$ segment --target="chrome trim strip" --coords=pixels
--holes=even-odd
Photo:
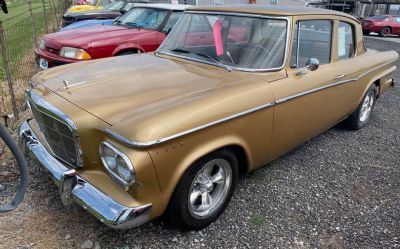
[[[54,156],[73,167],[83,167],[83,158],[82,151],[80,147],[80,137],[76,126],[72,120],[66,115],[57,108],[51,104],[46,101],[38,95],[32,91],[28,91],[27,94],[28,102],[34,105],[37,110],[43,114],[55,119],[60,122],[68,126],[72,133],[75,145],[75,148],[77,156],[77,161],[78,165],[72,165],[57,156],[52,150],[50,146],[48,146]]]
[[[183,132],[172,135],[167,137],[152,141],[147,142],[143,142],[131,140],[107,128],[105,131],[106,133],[115,139],[131,147],[136,148],[143,148],[155,145],[195,132],[209,127],[215,125],[255,112],[265,108],[271,107],[277,104],[279,104],[301,96],[325,89],[330,87],[355,81],[374,71],[379,69],[383,67],[396,61],[398,59],[393,59],[395,60],[390,61],[363,73],[356,78],[339,81],[333,83],[328,85],[313,89],[290,96],[280,99],[275,102],[270,102],[260,106],[241,112],[237,114],[233,115],[211,122],[207,124],[190,129]]]
[[[287,24],[286,29],[286,41],[285,48],[284,59],[283,63],[281,67],[266,69],[252,69],[237,67],[229,65],[230,68],[234,70],[248,72],[265,72],[282,70],[285,66],[287,62],[287,57],[289,46],[289,38],[291,31],[291,17],[276,16],[260,15],[240,13],[228,12],[216,12],[208,11],[210,12],[202,11],[185,11],[185,13],[205,14],[216,15],[233,15],[238,16],[251,17],[267,19],[273,19],[286,20]],[[221,65],[208,61],[194,58],[175,54],[167,52],[162,52],[157,50],[155,53],[158,54],[162,54],[189,60],[220,67],[225,68]]]
[[[278,104],[289,101],[289,100],[293,99],[312,93],[326,89],[332,87],[348,83],[355,81],[357,81],[368,74],[383,67],[396,61],[397,59],[390,61],[379,66],[369,70],[359,75],[358,77],[335,82],[328,85],[322,86],[321,87],[312,89],[299,93],[286,97],[280,99],[276,101],[276,104]]]
[[[132,207],[123,205],[114,200],[113,198],[100,190],[80,176],[78,172],[69,169],[49,153],[46,149],[39,141],[27,121],[24,121],[19,128],[19,145],[30,157],[39,162],[41,166],[49,172],[55,184],[60,190],[64,190],[65,177],[73,177],[75,184],[72,186],[71,195],[74,201],[106,225],[116,229],[129,229],[145,223],[149,220],[153,205],[149,203],[139,206]]]
[[[106,129],[105,132],[117,140],[131,147],[138,148],[143,148],[151,146],[175,139],[182,136],[210,127],[236,118],[267,108],[275,105],[275,102],[270,102],[263,105],[244,111],[237,114],[226,117],[206,124],[187,130],[183,132],[179,133],[166,137],[157,140],[146,142],[141,142],[128,139],[115,132],[110,129]]]

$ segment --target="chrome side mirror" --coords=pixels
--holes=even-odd
[[[314,71],[318,69],[320,64],[319,63],[318,59],[317,59],[313,57],[313,58],[308,59],[306,63],[306,66],[297,73],[295,74],[298,75],[303,75],[309,72],[310,71]]]

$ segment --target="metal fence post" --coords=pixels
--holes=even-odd
[[[11,99],[12,103],[12,108],[14,116],[18,121],[19,118],[17,104],[14,91],[12,79],[12,74],[10,66],[10,62],[8,56],[7,48],[6,46],[5,31],[3,28],[3,23],[0,19],[0,41],[1,51],[3,59],[3,65],[5,70],[6,78]]]
[[[49,33],[48,25],[47,16],[45,2],[45,0],[42,0],[43,11],[45,24],[46,33]]]
[[[31,18],[32,29],[33,35],[34,43],[35,45],[37,40],[36,38],[36,34],[34,22],[33,12],[32,8],[32,4],[31,0],[28,0],[29,12],[29,14]]]

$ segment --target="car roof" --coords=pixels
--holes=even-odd
[[[295,6],[280,6],[268,5],[246,4],[236,4],[232,5],[220,5],[200,6],[192,7],[186,10],[200,11],[231,12],[257,14],[265,15],[284,16],[312,15],[333,15],[346,17],[357,21],[357,19],[350,15],[345,13],[332,10],[316,8],[309,7]]]
[[[134,6],[136,7],[140,7],[157,8],[161,9],[176,10],[182,10],[182,11],[189,7],[191,7],[191,5],[175,4],[169,4],[157,3],[141,4],[139,3]]]

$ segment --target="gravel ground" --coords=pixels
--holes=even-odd
[[[400,87],[389,91],[379,100],[369,125],[363,129],[356,132],[336,127],[302,145],[288,154],[272,162],[241,180],[229,206],[225,213],[213,224],[201,231],[184,233],[177,230],[160,219],[133,230],[122,232],[114,231],[104,226],[89,214],[76,206],[64,208],[59,199],[57,190],[40,169],[31,162],[31,177],[30,190],[24,203],[16,212],[0,216],[0,247],[5,248],[160,248],[258,248],[400,248],[400,171],[399,167],[400,143]],[[400,47],[397,43],[367,38],[366,43],[367,47],[382,50],[397,50],[400,54]],[[400,70],[397,70],[395,77],[400,82]]]

